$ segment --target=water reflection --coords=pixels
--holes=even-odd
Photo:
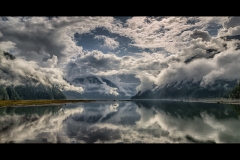
[[[239,122],[240,107],[235,105],[203,103],[194,103],[167,101],[156,101],[114,102],[97,102],[85,103],[69,104],[61,106],[56,106],[10,107],[0,108],[0,142],[3,143],[82,143],[158,143],[187,143],[192,142],[196,143],[200,142],[215,143],[240,143],[240,120]]]

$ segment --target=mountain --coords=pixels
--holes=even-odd
[[[57,87],[50,84],[48,85],[50,86],[46,86],[40,83],[37,79],[31,78],[22,77],[25,81],[26,83],[21,85],[13,86],[0,85],[0,100],[17,100],[21,99],[23,100],[42,99],[66,99],[66,97]],[[3,57],[9,60],[13,60],[13,62],[16,58],[16,57],[7,52],[3,52]],[[0,71],[4,72],[6,75],[9,72],[2,68],[0,68]]]
[[[159,99],[163,98],[164,99],[174,99],[179,98],[184,99],[193,98],[197,99],[198,98],[218,98],[222,97],[224,98],[228,98],[229,96],[230,91],[236,86],[237,82],[237,80],[227,81],[229,80],[217,80],[213,85],[209,85],[205,87],[202,87],[199,82],[194,83],[193,81],[185,83],[184,84],[182,80],[180,83],[176,82],[167,84],[163,86],[159,86],[151,90],[148,90],[144,92],[139,91],[135,96],[131,97],[131,99]]]
[[[0,100],[25,100],[44,99],[66,99],[66,96],[57,88],[52,86],[52,87],[45,86],[40,84],[41,85],[33,86],[35,85],[30,85],[12,86],[6,86],[0,85]]]
[[[79,93],[74,91],[64,91],[63,93],[66,95],[67,99],[116,99],[129,99],[132,95],[136,94],[136,89],[135,89],[138,84],[132,83],[124,83],[119,82],[118,81],[118,85],[106,78],[97,76],[88,76],[86,77],[76,78],[70,82],[68,82],[72,84],[75,86],[80,86],[84,88],[84,92],[83,93]]]
[[[135,96],[131,97],[131,99],[149,99],[170,98],[214,98],[223,97],[227,98],[232,97],[239,97],[240,90],[237,85],[237,79],[231,81],[225,80],[217,80],[214,84],[203,87],[200,85],[200,81],[195,83],[192,82],[194,81],[189,81],[185,83],[182,82],[184,81],[178,82],[174,82],[161,86],[155,86],[153,89],[142,92],[143,91],[139,91]],[[222,52],[212,48],[206,48],[206,54],[200,54],[187,57],[184,61],[186,64],[191,62],[197,59],[202,58],[208,59],[212,58],[217,54]],[[219,37],[222,39],[226,42],[227,41],[236,40],[240,40],[240,35],[235,35],[237,36],[229,36]],[[240,43],[236,41],[236,50],[240,50]],[[227,45],[228,44],[224,43],[222,44],[227,50]]]
[[[118,88],[115,84],[108,80],[104,78],[101,78],[103,82],[104,82],[109,86],[114,88]]]

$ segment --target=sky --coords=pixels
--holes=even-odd
[[[61,86],[65,90],[74,90],[80,92],[84,92],[84,88],[80,86],[75,86],[68,83],[64,80],[73,81],[74,79],[93,75],[107,78],[119,86],[133,83],[137,84],[136,91],[144,91],[150,89],[155,85],[160,86],[174,81],[187,80],[201,81],[201,85],[205,86],[212,83],[217,79],[236,79],[240,77],[239,68],[240,70],[240,51],[236,49],[238,40],[226,41],[219,37],[240,35],[240,17],[212,17],[208,16],[200,17],[175,17],[171,16],[145,17],[138,16],[124,17],[115,17],[107,16],[99,17],[95,16],[87,17],[61,17],[0,17],[0,52],[6,51],[17,57],[14,61],[7,60],[0,57],[0,84],[8,85],[12,84],[16,85],[23,84],[26,76],[38,79],[42,83],[48,85],[49,83]],[[215,50],[216,55],[209,59],[213,53],[208,52],[209,49]],[[187,63],[184,62],[192,57],[196,58]]]

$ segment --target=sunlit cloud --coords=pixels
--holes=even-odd
[[[0,49],[9,52],[31,64],[38,65],[39,71],[50,72],[58,77],[51,80],[55,83],[66,83],[61,80],[60,76],[71,83],[74,79],[79,77],[96,76],[104,77],[109,80],[115,79],[114,83],[120,88],[126,88],[127,83],[120,83],[122,74],[132,75],[139,80],[138,84],[134,85],[136,91],[125,93],[132,96],[138,91],[143,91],[151,89],[154,85],[161,86],[168,82],[194,79],[194,81],[201,81],[202,85],[212,84],[216,79],[235,79],[240,76],[235,72],[238,68],[239,63],[237,58],[238,50],[236,51],[238,40],[225,41],[220,37],[227,36],[234,36],[239,35],[239,17],[140,17],[129,17],[125,18],[117,17],[83,17],[8,17],[1,19],[0,30]],[[105,91],[111,94],[118,95],[114,88],[108,88],[105,85]],[[78,43],[79,39],[76,38],[76,34],[80,37],[84,35],[81,40],[82,43]],[[228,64],[230,58],[235,66]],[[5,83],[6,79],[2,77],[1,84]],[[82,87],[80,86],[69,86],[68,89],[76,87]],[[38,77],[43,80],[41,72]]]

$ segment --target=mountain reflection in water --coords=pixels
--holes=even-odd
[[[151,100],[147,101],[141,100],[136,101],[95,102],[70,104],[65,105],[21,107],[8,107],[0,108],[0,143],[240,143],[240,123],[239,119],[240,111],[240,107],[236,105],[232,105],[209,103],[196,103],[171,101]]]

